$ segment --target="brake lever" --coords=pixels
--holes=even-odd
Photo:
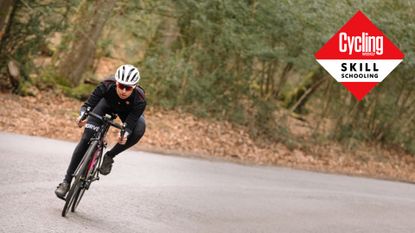
[[[91,110],[91,107],[87,107],[85,112],[82,113],[80,120],[81,121],[85,120],[87,118],[88,114]]]
[[[125,133],[125,129],[127,124],[125,123],[124,122],[121,128],[120,135],[121,139],[123,139]]]

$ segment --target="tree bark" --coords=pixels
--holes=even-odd
[[[278,86],[275,87],[275,90],[273,94],[274,96],[274,98],[278,99],[280,92],[284,86],[288,78],[288,74],[291,70],[293,68],[293,64],[292,62],[288,62],[285,66],[282,73],[280,78],[279,81]]]
[[[323,119],[326,119],[330,103],[334,99],[332,95],[333,95],[333,81],[332,81],[328,83],[325,91],[323,96],[327,99],[326,100],[322,111],[320,116],[320,120],[317,123],[313,131],[312,135],[315,135],[316,132],[318,132],[320,126],[323,121]]]
[[[15,4],[15,0],[0,0],[0,44],[0,48],[2,47],[4,35],[5,35],[14,9]]]
[[[74,38],[69,48],[69,52],[64,53],[58,68],[58,71],[60,75],[67,78],[73,86],[79,85],[82,79],[82,76],[86,70],[92,66],[95,55],[97,42],[104,26],[110,16],[110,13],[116,1],[112,0],[91,1],[85,0],[81,5],[76,19],[74,23]]]
[[[309,98],[321,84],[322,82],[323,77],[323,73],[321,67],[319,67],[308,74],[299,85],[292,90],[285,98],[285,104],[287,108],[291,109],[291,111],[294,111],[301,112],[303,107],[305,106],[305,104]]]
[[[12,87],[15,91],[16,83],[11,83],[11,77],[7,72],[3,72],[2,68],[7,66],[7,63],[10,59],[10,50],[9,52],[7,46],[9,35],[9,33],[14,15],[16,10],[16,4],[15,0],[0,0],[0,71],[0,90],[8,90]]]
[[[304,106],[305,104],[311,96],[324,81],[327,80],[322,78],[314,83],[313,85],[308,88],[294,105],[294,106],[291,107],[291,111],[294,112],[301,112],[301,110]]]

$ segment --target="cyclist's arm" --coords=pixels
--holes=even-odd
[[[136,125],[139,118],[143,113],[145,109],[146,105],[146,103],[147,102],[143,101],[139,103],[138,103],[127,116],[125,121],[126,125],[127,125],[125,130],[128,135],[132,135],[131,134]]]
[[[85,112],[87,107],[91,107],[91,109],[95,109],[94,108],[103,97],[106,90],[107,89],[105,85],[101,82],[95,89],[91,94],[88,99],[82,106],[80,112]]]

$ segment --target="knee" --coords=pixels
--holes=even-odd
[[[139,136],[140,139],[144,134],[146,129],[146,125],[145,121],[143,117],[140,117],[138,123],[136,127],[136,132]]]
[[[80,142],[85,144],[85,143],[87,144],[93,136],[95,132],[94,130],[87,128],[86,129],[85,127],[84,132],[82,135]]]
[[[138,122],[133,132],[133,133],[129,139],[129,143],[134,144],[135,144],[142,138],[144,134],[146,129],[146,125],[144,119],[141,117]]]

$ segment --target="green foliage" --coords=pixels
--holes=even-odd
[[[50,67],[43,69],[41,74],[38,76],[34,78],[32,78],[32,82],[37,88],[41,90],[45,90],[54,89],[58,87],[68,87],[70,86],[70,82],[66,79],[62,77],[57,74],[54,68]]]
[[[318,66],[313,54],[326,43],[358,10],[362,10],[405,54],[405,59],[390,76],[367,95],[359,104],[344,87],[330,79],[324,70],[322,76],[331,80],[317,89],[307,102],[302,105],[303,114],[311,112],[330,120],[335,125],[328,135],[319,134],[315,137],[339,141],[352,148],[360,142],[374,142],[389,146],[397,146],[414,153],[415,149],[412,142],[415,138],[415,107],[411,104],[415,99],[414,79],[411,75],[415,69],[415,26],[414,3],[406,0],[389,1],[385,0],[362,1],[358,0],[319,0],[311,1],[265,0],[243,1],[219,0],[204,1],[188,0],[173,1],[145,0],[141,1],[118,1],[98,46],[98,56],[111,56],[139,66],[142,77],[141,85],[146,89],[149,103],[167,108],[179,108],[193,113],[198,116],[232,121],[249,127],[254,138],[265,137],[282,142],[293,147],[299,144],[291,135],[282,116],[274,113],[284,108],[289,108],[298,101],[314,81],[307,77]],[[19,3],[21,9],[11,36],[16,42],[9,41],[14,49],[12,54],[23,64],[33,55],[38,53],[42,40],[53,31],[63,30],[69,21],[58,17],[53,21],[55,12],[70,12],[79,2],[70,3],[54,2],[47,6],[36,1],[28,3],[35,11],[25,16],[31,9]],[[69,95],[79,98],[92,87],[85,86],[74,89],[66,89],[67,83],[52,72],[46,71],[36,83],[41,89],[56,85]],[[47,9],[48,15],[36,13],[38,9]]]
[[[89,97],[92,92],[96,87],[96,85],[88,84],[81,84],[74,88],[73,88],[66,86],[60,86],[60,89],[68,96],[81,100],[85,101]]]
[[[97,55],[99,56],[97,57],[112,57],[110,48],[113,42],[111,39],[104,39],[99,41],[98,42],[98,53],[101,53]]]
[[[32,61],[33,57],[45,52],[47,38],[54,32],[64,30],[67,26],[65,18],[72,5],[79,1],[48,1],[47,3],[43,1],[16,1],[15,12],[11,21],[10,29],[8,33],[5,37],[4,45],[1,52],[0,61],[1,64],[5,64],[9,58],[13,58],[20,63],[25,65],[24,73],[32,73],[36,71]]]
[[[275,123],[282,121],[274,115],[279,99],[272,93],[280,82],[281,75],[286,64],[293,63],[293,69],[288,71],[298,74],[299,78],[289,79],[287,85],[280,87],[288,107],[292,106],[310,86],[307,76],[317,65],[314,54],[342,25],[360,9],[403,50],[407,58],[388,79],[402,78],[403,91],[396,82],[386,82],[371,92],[362,103],[358,104],[345,88],[336,83],[329,97],[323,95],[322,91],[317,90],[310,101],[332,98],[327,106],[326,115],[336,123],[336,129],[331,132],[332,138],[350,145],[360,142],[376,141],[385,144],[408,145],[406,137],[411,135],[400,128],[403,123],[402,116],[409,115],[414,110],[407,110],[400,114],[408,105],[402,103],[402,93],[408,93],[408,85],[410,78],[404,78],[414,70],[414,48],[415,27],[407,20],[414,17],[410,9],[415,9],[412,3],[404,1],[391,2],[380,0],[370,2],[325,0],[292,2],[287,0],[231,1],[216,0],[208,1],[183,0],[174,2],[173,11],[177,17],[177,27],[180,34],[171,48],[160,49],[163,38],[157,32],[142,64],[142,72],[152,79],[143,78],[143,84],[149,91],[152,103],[171,108],[179,107],[200,116],[229,120],[236,123],[251,126],[253,135],[267,135],[277,140],[290,137],[285,127]],[[324,111],[319,106],[315,111]],[[296,144],[286,139],[287,144]],[[412,122],[409,126],[415,129]],[[408,99],[414,96],[410,93]]]
[[[83,83],[75,87],[71,87],[70,82],[66,79],[59,75],[53,67],[47,67],[43,69],[41,74],[35,77],[31,77],[29,81],[24,83],[23,92],[20,92],[24,95],[33,95],[33,86],[40,90],[54,91],[60,93],[62,93],[70,97],[82,100],[86,100],[94,89],[95,89],[96,85],[85,83]]]
[[[22,96],[35,96],[37,92],[35,88],[33,87],[32,83],[28,81],[25,81],[20,83],[18,88],[17,93],[21,95]]]

